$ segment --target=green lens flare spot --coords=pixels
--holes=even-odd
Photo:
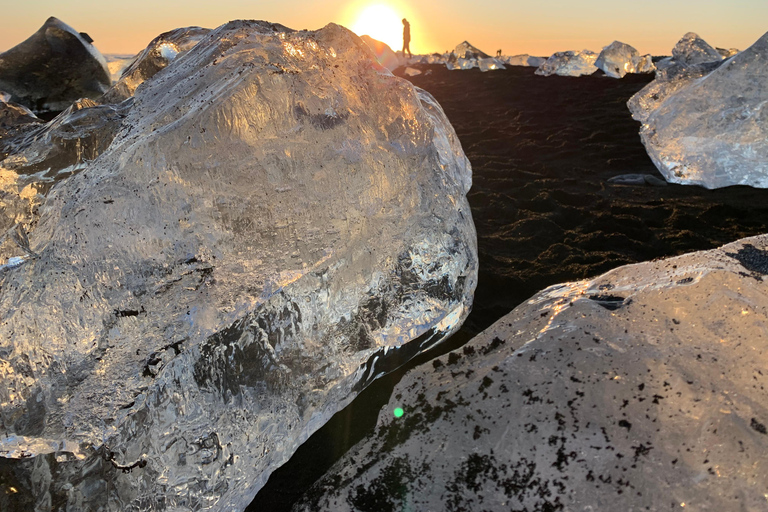
[[[404,410],[403,409],[398,407],[394,409],[393,413],[396,418],[399,418],[403,416],[404,412]]]

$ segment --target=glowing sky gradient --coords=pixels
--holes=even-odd
[[[556,51],[588,49],[597,51],[616,39],[636,47],[642,53],[666,55],[685,32],[694,31],[713,46],[744,49],[768,31],[768,0],[645,0],[641,2],[625,0],[589,0],[575,1],[535,0],[524,2],[488,0],[433,0],[410,2],[398,0],[301,0],[268,2],[237,0],[188,0],[184,1],[142,0],[111,2],[104,0],[3,0],[0,9],[0,51],[4,51],[24,40],[42,25],[48,16],[54,15],[77,30],[89,33],[102,53],[136,53],[158,34],[178,27],[195,25],[212,28],[233,19],[261,19],[279,23],[295,29],[317,29],[332,21],[351,28],[362,9],[376,3],[388,5],[401,17],[409,18],[412,29],[411,49],[414,53],[443,52],[466,40],[490,54],[501,48],[506,55],[525,53],[547,56]],[[402,24],[391,29],[401,34]],[[397,41],[395,49],[399,49],[402,41]]]

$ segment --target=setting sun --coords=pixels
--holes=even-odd
[[[401,21],[403,17],[399,15],[391,7],[381,4],[366,6],[355,18],[355,20],[350,28],[354,32],[359,35],[368,35],[377,40],[384,42],[396,51],[402,49],[402,34],[403,26]]]

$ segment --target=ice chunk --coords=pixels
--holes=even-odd
[[[628,73],[649,73],[654,71],[655,69],[650,55],[640,56],[637,50],[631,46],[619,41],[615,41],[604,48],[599,55],[595,63],[596,67],[602,70],[607,76],[615,78],[622,78]]]
[[[707,43],[696,34],[691,32],[685,34],[675,46],[672,51],[672,58],[677,62],[686,65],[694,65],[709,62],[722,60],[723,56],[714,48]]]
[[[118,103],[132,96],[139,85],[166,67],[178,57],[193,48],[211,29],[196,27],[185,27],[166,32],[153,39],[145,49],[135,57],[133,61],[121,74],[118,80],[100,101],[104,103]]]
[[[374,39],[364,34],[361,38],[373,52],[376,59],[381,65],[391,71],[403,65],[403,59],[396,54],[387,44]]]
[[[538,68],[534,74],[545,76],[555,75],[566,76],[579,76],[591,74],[598,70],[595,64],[598,55],[593,52],[588,50],[584,50],[580,52],[569,51],[563,52],[557,52],[551,56],[542,64]]]
[[[494,70],[506,69],[502,61],[498,59],[494,58],[481,58],[477,60],[477,65],[482,72]]]
[[[735,48],[725,49],[717,47],[716,49],[724,59],[726,59],[740,52],[741,51]]]
[[[711,189],[734,185],[746,185],[763,188],[768,186],[768,89],[764,86],[768,61],[768,34],[764,34],[754,45],[723,62],[717,69],[670,94],[648,117],[641,128],[640,135],[651,159],[668,181],[686,184],[697,184]]]
[[[455,54],[457,58],[470,59],[475,59],[486,58],[491,57],[482,51],[475,47],[467,41],[463,41],[462,43],[458,44],[455,48],[453,53]]]
[[[82,510],[242,510],[270,475],[308,436],[371,381],[457,329],[469,311],[477,274],[476,239],[466,194],[471,185],[471,168],[443,111],[429,94],[380,69],[362,40],[337,24],[312,32],[297,32],[267,22],[237,21],[218,28],[136,90],[132,105],[111,145],[82,171],[58,182],[46,198],[38,225],[27,233],[32,257],[0,274],[0,475],[13,474],[14,493],[1,495],[11,509],[42,509],[65,501]]]
[[[40,29],[23,42],[0,55],[0,89],[11,94],[11,101],[21,104],[36,112],[55,112],[62,111],[79,98],[95,98],[100,96],[109,88],[111,81],[106,61],[99,51],[71,27],[51,16]]]
[[[423,73],[419,70],[414,68],[408,67],[407,67],[403,73],[407,76],[416,76],[421,74]]]
[[[361,441],[317,482],[294,511],[361,510],[360,503],[374,503],[386,510],[660,510],[685,505],[685,510],[732,510],[735,495],[744,511],[764,509],[768,472],[754,455],[768,452],[768,406],[765,400],[768,358],[768,309],[763,280],[768,273],[768,236],[763,235],[710,251],[619,268],[592,280],[554,286],[534,296],[463,347],[407,373],[395,388],[388,405],[380,413],[375,434]]]
[[[523,54],[507,57],[504,59],[508,65],[519,66],[527,66],[538,67],[542,65],[548,59],[540,57],[534,57],[527,54]]]

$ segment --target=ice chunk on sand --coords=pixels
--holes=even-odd
[[[670,94],[649,116],[641,128],[640,135],[650,157],[668,181],[686,184],[697,184],[711,189],[734,185],[746,185],[763,188],[768,186],[768,88],[764,87],[768,65],[768,33],[747,49],[730,58],[709,74]]]
[[[709,62],[722,60],[723,56],[714,48],[696,34],[697,33],[690,32],[684,35],[678,42],[672,50],[672,57],[676,62],[688,65],[694,65]]]
[[[477,60],[477,65],[483,73],[484,72],[493,70],[497,70],[506,69],[502,61],[498,59],[494,58],[481,58]]]
[[[477,276],[476,239],[466,194],[471,185],[471,169],[451,126],[433,97],[404,80],[381,72],[362,40],[335,24],[313,32],[298,32],[267,22],[236,21],[218,28],[135,91],[134,102],[109,148],[82,171],[58,183],[45,200],[37,227],[28,233],[28,245],[35,254],[20,265],[0,271],[0,474],[13,474],[15,493],[2,495],[12,509],[46,508],[51,503],[75,502],[78,509],[141,510],[243,510],[276,467],[285,462],[298,445],[372,380],[458,328],[469,310]]]
[[[503,60],[509,65],[518,66],[527,66],[538,67],[542,65],[548,59],[541,57],[537,57],[531,56],[527,54],[518,55],[507,57]]]
[[[423,73],[419,70],[414,68],[408,67],[404,70],[404,74],[407,76],[416,76],[421,74]]]
[[[163,33],[152,40],[146,48],[136,56],[134,60],[121,74],[118,80],[100,101],[104,103],[118,103],[132,96],[139,85],[166,67],[178,57],[193,48],[211,29],[196,27],[185,27]]]
[[[54,17],[50,17],[40,29],[23,42],[0,55],[0,90],[10,94],[13,102],[23,105],[38,113],[62,111],[79,98],[95,98],[101,96],[109,87],[111,83],[110,76],[105,59],[89,41],[71,27]]]
[[[391,71],[403,65],[404,59],[400,57],[385,43],[374,39],[366,35],[361,36],[361,38],[366,43],[373,53],[377,61],[384,67]]]
[[[475,47],[467,41],[464,41],[455,47],[454,52],[457,58],[470,59],[488,58],[490,56],[482,51]]]
[[[458,350],[409,371],[394,389],[389,403],[380,414],[375,434],[361,441],[320,479],[293,511],[361,510],[360,503],[374,503],[392,510],[660,510],[681,504],[694,510],[732,510],[735,495],[744,511],[764,509],[768,472],[760,455],[768,452],[768,406],[765,400],[768,359],[768,307],[763,280],[768,273],[768,237],[763,235],[710,251],[619,268],[592,280],[559,285],[543,290]]]
[[[545,76],[555,75],[566,76],[579,76],[591,74],[598,70],[595,64],[598,55],[593,52],[588,50],[584,50],[580,52],[569,51],[563,52],[557,52],[548,58],[535,72],[535,74]]]
[[[595,63],[596,67],[602,70],[607,76],[615,78],[622,78],[628,73],[649,73],[655,70],[650,55],[640,56],[638,51],[634,47],[619,41],[614,41],[603,49],[599,55]]]

